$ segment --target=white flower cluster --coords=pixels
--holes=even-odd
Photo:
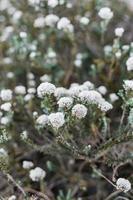
[[[51,113],[48,117],[49,121],[53,128],[58,129],[63,126],[65,122],[64,115],[62,112],[59,112],[55,113]]]
[[[44,114],[40,116],[39,116],[36,121],[37,124],[43,126],[47,125],[48,123],[48,116]]]
[[[74,28],[69,19],[65,17],[63,17],[58,21],[57,26],[57,27],[59,30],[70,31],[68,32],[73,32]]]
[[[131,190],[131,183],[129,182],[130,181],[124,178],[119,178],[116,183],[117,187],[117,189],[122,191],[126,193],[127,192],[130,190]]]
[[[71,108],[71,107],[73,103],[73,98],[69,97],[62,97],[62,99],[61,97],[57,103],[59,106],[59,108],[64,108],[68,109]]]
[[[49,95],[54,94],[56,88],[53,84],[46,82],[44,83],[42,83],[38,86],[37,91],[38,97],[42,98],[46,95]]]
[[[132,92],[133,88],[133,80],[126,80],[125,79],[124,84],[123,86],[126,91],[127,91],[131,90]]]
[[[32,181],[39,181],[44,179],[46,175],[46,172],[42,169],[40,167],[36,167],[35,169],[30,170],[29,177],[30,177]]]
[[[115,35],[118,37],[122,37],[122,36],[124,32],[124,28],[120,27],[119,27],[115,29]]]
[[[72,109],[72,116],[76,117],[77,119],[81,119],[85,117],[87,114],[87,109],[84,105],[80,104],[76,104]]]
[[[34,166],[33,162],[29,161],[23,161],[23,168],[25,169],[29,169],[33,167]]]
[[[133,69],[133,55],[131,58],[130,56],[126,62],[127,68],[128,71],[132,71]]]
[[[11,101],[12,99],[12,91],[9,89],[3,89],[2,91],[1,89],[0,96],[3,102],[4,101]]]
[[[104,8],[101,8],[98,14],[101,18],[105,20],[109,20],[113,17],[113,13],[110,8],[106,7],[102,7]]]

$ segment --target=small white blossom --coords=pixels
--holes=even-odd
[[[10,110],[11,112],[11,103],[5,103],[1,105],[1,110],[9,112]]]
[[[26,91],[30,94],[35,94],[36,93],[36,89],[34,88],[30,88]]]
[[[98,107],[101,111],[106,112],[112,109],[113,108],[112,104],[111,104],[103,99],[102,98],[98,104]]]
[[[103,95],[105,95],[107,92],[107,88],[104,86],[100,86],[99,88],[98,86],[98,91]]]
[[[58,0],[48,0],[48,6],[53,8],[57,6],[58,4]]]
[[[2,148],[0,148],[0,157],[7,157],[8,155],[6,150]]]
[[[123,86],[126,91],[131,90],[133,90],[133,80],[126,80],[125,79],[124,84]]]
[[[109,20],[113,17],[113,13],[110,8],[106,7],[102,7],[104,8],[101,8],[99,12],[98,13],[98,14],[102,19]]]
[[[1,117],[0,123],[3,125],[6,125],[10,123],[10,118],[6,116],[2,116],[4,117]]]
[[[64,115],[62,112],[58,112],[56,113],[51,113],[48,117],[50,124],[54,127],[52,128],[58,129],[63,126],[65,122]]]
[[[6,74],[7,78],[11,79],[14,78],[14,73],[13,72],[9,72]]]
[[[46,95],[49,95],[54,94],[56,88],[55,85],[51,84],[52,83],[44,82],[46,83],[42,83],[38,86],[37,91],[38,97],[42,98]]]
[[[118,100],[119,98],[118,97],[115,93],[111,93],[109,96],[112,103]]]
[[[34,96],[33,94],[26,94],[24,97],[24,101],[27,102],[31,100]]]
[[[79,68],[79,66],[80,68],[82,64],[82,60],[78,59],[77,58],[74,62],[74,65]]]
[[[67,108],[67,109],[71,108],[71,107],[73,103],[73,98],[69,97],[62,97],[62,99],[61,97],[57,103],[59,106],[59,108]]]
[[[39,116],[36,121],[37,124],[42,126],[46,126],[44,125],[48,124],[48,116],[44,114],[40,116]]]
[[[80,119],[84,118],[87,114],[87,109],[84,105],[80,104],[76,104],[72,109],[72,116],[76,117],[76,118]]]
[[[88,18],[84,16],[85,17],[81,17],[80,19],[80,23],[84,25],[88,25],[90,20],[88,19],[90,18]]]
[[[130,56],[126,62],[127,68],[128,71],[132,71],[133,69],[133,55],[131,58]]]
[[[34,22],[34,27],[37,28],[43,28],[45,25],[45,17],[41,16],[37,18],[36,18]]]
[[[9,89],[3,89],[2,91],[1,89],[0,96],[3,101],[8,101],[12,100],[12,91]]]
[[[14,92],[18,95],[22,95],[26,94],[26,90],[25,86],[21,85],[19,85],[15,87]]]
[[[115,35],[118,37],[122,37],[122,36],[124,32],[124,28],[120,27],[119,27],[115,29]]]
[[[94,90],[89,90],[91,91],[82,91],[79,95],[79,97],[82,103],[90,103],[95,104],[99,103],[102,98],[102,97],[100,93]]]
[[[94,84],[89,81],[87,81],[82,84],[88,87],[88,90],[90,90],[94,89]]]
[[[119,178],[116,183],[117,187],[117,190],[120,190],[126,193],[127,192],[130,190],[131,190],[131,183],[129,182],[130,181],[124,178]]]
[[[47,74],[44,74],[44,75],[40,77],[40,81],[43,82],[51,82],[51,76]]]
[[[60,30],[67,30],[71,32],[73,32],[73,26],[68,18],[64,17],[63,17],[58,21],[57,26],[57,28]]]
[[[29,169],[33,167],[34,166],[33,162],[29,161],[23,161],[22,165],[24,169]]]
[[[54,26],[57,22],[59,19],[59,17],[53,14],[50,14],[46,16],[45,19],[45,23],[47,26],[54,27]]]
[[[32,181],[38,181],[43,180],[46,175],[46,172],[42,169],[40,167],[36,167],[35,169],[30,170],[29,174],[29,178],[30,177]]]
[[[57,87],[54,93],[54,96],[58,99],[62,97],[67,95],[68,94],[68,90],[66,88],[62,87],[58,87],[58,89]]]

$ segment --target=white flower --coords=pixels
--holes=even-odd
[[[65,122],[64,115],[62,112],[58,112],[56,113],[51,113],[48,117],[49,121],[53,127],[53,128],[57,129],[63,126]]]
[[[112,104],[111,104],[103,99],[101,99],[98,104],[98,107],[101,111],[106,112],[112,109],[113,108]]]
[[[1,89],[0,96],[3,101],[8,101],[12,100],[12,91],[9,89],[3,89],[2,91]]]
[[[119,178],[116,183],[117,187],[117,190],[120,190],[126,193],[127,192],[130,190],[131,190],[131,183],[129,182],[130,181],[124,178]]]
[[[67,89],[63,87],[60,87],[56,88],[56,89],[54,93],[54,96],[58,99],[61,97],[66,96],[68,93]]]
[[[115,93],[111,93],[109,96],[112,103],[119,99],[117,95]]]
[[[133,69],[133,55],[131,58],[130,56],[126,62],[127,68],[128,71],[132,71]]]
[[[0,157],[7,157],[8,155],[6,150],[2,148],[0,148]]]
[[[87,109],[84,105],[80,104],[76,104],[72,109],[72,116],[76,117],[76,118],[80,119],[84,118],[87,114]]]
[[[67,108],[68,109],[72,106],[73,102],[73,98],[69,97],[62,97],[62,99],[61,97],[57,103],[59,106],[59,108]]]
[[[15,87],[14,92],[19,95],[23,95],[26,94],[26,90],[25,86],[21,85],[19,85]]]
[[[9,72],[6,74],[7,78],[11,79],[14,78],[14,73],[13,72]]]
[[[24,97],[24,101],[27,102],[31,100],[34,96],[33,94],[26,94]]]
[[[88,87],[88,90],[90,90],[94,89],[94,84],[89,81],[87,81],[82,84]]]
[[[58,4],[58,0],[48,0],[48,6],[53,8],[57,6]]]
[[[60,30],[67,30],[71,32],[73,32],[73,26],[68,18],[64,17],[63,17],[58,21],[57,26],[57,28]]]
[[[36,167],[35,169],[30,170],[29,175],[29,176],[32,180],[33,181],[38,181],[43,180],[46,175],[46,172],[42,169],[40,167]]]
[[[124,84],[123,86],[126,91],[131,90],[133,90],[133,80],[126,80],[125,79]]]
[[[1,117],[0,123],[3,125],[5,125],[9,124],[10,120],[10,118],[6,116],[2,116],[4,117]]]
[[[42,83],[38,86],[37,91],[38,97],[42,98],[46,95],[49,95],[54,94],[56,88],[53,84],[46,82],[44,83]]]
[[[74,65],[79,68],[79,66],[80,68],[82,64],[82,60],[78,59],[77,58],[74,62]]]
[[[40,77],[40,81],[43,82],[50,82],[51,80],[51,76],[47,74],[44,74],[44,75]]]
[[[13,195],[9,197],[8,200],[16,200],[17,199],[15,195]]]
[[[29,169],[33,167],[34,166],[33,162],[29,161],[23,161],[23,164],[22,165],[24,169]]]
[[[118,50],[115,54],[116,58],[119,58],[117,59],[121,58],[122,52],[121,54],[121,50]]]
[[[74,86],[70,87],[69,91],[68,91],[70,96],[75,97],[77,97],[81,91],[79,84],[78,86]]]
[[[11,103],[5,103],[1,105],[1,110],[9,112],[10,110],[11,112]]]
[[[43,28],[45,25],[45,17],[41,16],[37,18],[36,18],[34,22],[34,27],[37,28]]]
[[[30,88],[26,91],[30,94],[35,94],[36,93],[36,89],[34,88]]]
[[[80,19],[80,23],[84,25],[88,25],[90,20],[88,19],[90,18],[88,18],[84,16],[85,17],[81,17]]]
[[[53,14],[50,14],[46,16],[45,19],[45,24],[48,26],[52,27],[56,24],[59,19],[59,17]]]
[[[94,90],[89,90],[91,91],[82,91],[79,95],[79,99],[80,97],[81,102],[85,103],[89,103],[96,104],[100,102],[98,101],[100,101],[102,97],[100,93]]]
[[[105,95],[107,92],[107,88],[104,86],[100,86],[99,85],[98,90],[102,95]]]
[[[124,32],[124,28],[120,27],[119,27],[115,29],[115,35],[118,37],[122,37],[122,36]]]
[[[113,17],[113,13],[110,8],[106,7],[102,7],[104,8],[101,8],[99,12],[98,13],[98,14],[102,19],[109,20]]]
[[[38,125],[45,126],[47,123],[48,125],[48,116],[44,114],[42,115],[41,115],[37,118],[36,122]]]

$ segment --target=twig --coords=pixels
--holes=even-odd
[[[26,198],[26,194],[22,187],[16,182],[10,174],[5,174],[10,181],[11,181],[22,193]]]
[[[122,192],[120,191],[116,191],[112,193],[104,200],[110,200],[111,199],[120,193]]]
[[[25,191],[36,195],[37,196],[43,198],[45,200],[51,200],[47,195],[33,189],[29,188],[25,188]]]

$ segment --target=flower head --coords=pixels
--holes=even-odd
[[[51,113],[48,117],[49,121],[53,128],[58,129],[63,126],[65,122],[64,115],[62,112],[59,112],[55,113]]]
[[[62,97],[62,99],[61,97],[57,103],[59,106],[59,108],[67,108],[68,109],[72,106],[73,102],[73,98],[69,97]]]
[[[133,69],[133,55],[131,58],[130,56],[126,62],[127,68],[128,71],[132,71]]]
[[[1,89],[0,96],[3,101],[8,101],[12,100],[12,91],[9,89],[3,89],[2,91]]]
[[[44,83],[42,83],[38,86],[37,91],[38,97],[42,98],[46,95],[50,95],[54,93],[56,88],[53,84],[46,82]]]
[[[104,8],[101,8],[98,14],[101,18],[105,20],[109,20],[113,17],[113,13],[110,8],[106,7],[102,7]]]
[[[117,189],[122,191],[126,193],[127,192],[131,189],[131,183],[129,182],[130,181],[124,178],[119,178],[116,183],[117,187]]]
[[[33,182],[34,181],[39,181],[43,179],[44,179],[45,175],[46,177],[46,172],[42,169],[40,167],[36,167],[35,169],[30,170],[30,171],[29,175]]]
[[[76,117],[77,119],[81,119],[85,117],[87,114],[87,109],[84,105],[80,104],[76,104],[72,109],[72,116]]]
[[[122,36],[124,32],[124,28],[120,27],[119,27],[115,29],[115,35],[118,37],[122,37]]]

